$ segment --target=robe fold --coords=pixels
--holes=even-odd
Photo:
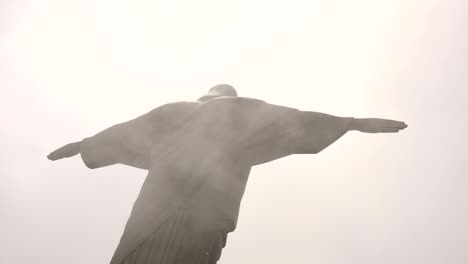
[[[204,102],[181,102],[165,105],[133,120],[116,125],[84,140],[81,145],[81,153],[84,163],[92,169],[120,163],[148,170],[148,174],[133,208],[118,246],[110,264],[136,264],[141,263],[176,264],[213,264],[217,262],[226,243],[227,234],[235,229],[240,206],[251,167],[293,154],[314,154],[320,152],[347,132],[352,118],[343,118],[315,112],[307,112],[267,103],[259,100],[240,97],[221,97]]]

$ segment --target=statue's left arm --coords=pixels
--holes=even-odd
[[[265,126],[254,133],[241,145],[244,146],[244,157],[250,160],[252,165],[256,165],[264,163],[293,154],[317,154],[335,142],[349,131],[354,130],[355,123],[355,119],[351,117],[340,117],[322,113],[283,108],[282,106],[275,106],[271,105],[271,113],[264,113],[272,119],[265,117],[267,121]]]
[[[335,142],[349,131],[357,131],[367,133],[394,133],[407,127],[404,122],[377,118],[364,118],[342,117],[322,113],[307,111],[298,111],[286,111],[283,116],[280,114],[272,120],[270,125],[271,129],[266,129],[263,134],[264,138],[260,140],[260,143],[251,154],[252,160],[255,165],[263,163],[292,154],[317,154]]]
[[[241,97],[229,99],[215,99],[211,104],[216,108],[221,109],[225,108],[232,114],[231,121],[234,138],[232,146],[236,153],[240,153],[239,158],[252,165],[260,164],[293,154],[317,154],[329,146],[349,131],[354,130],[367,133],[389,133],[396,132],[407,127],[404,122],[375,118],[366,118],[362,119],[350,117],[341,117],[318,112],[302,111],[292,108],[267,103],[259,100]],[[231,134],[224,130],[223,134]]]

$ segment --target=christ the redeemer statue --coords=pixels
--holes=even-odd
[[[256,99],[238,97],[234,88],[226,83],[214,87],[197,101],[172,103],[161,106],[135,119],[111,127],[93,136],[57,149],[48,156],[52,161],[80,154],[86,166],[93,169],[116,164],[123,164],[147,170],[148,174],[133,208],[118,246],[110,263],[116,264],[216,264],[226,243],[227,234],[235,229],[240,205],[251,167],[293,154],[317,154],[346,133],[353,130],[369,133],[397,132],[407,127],[404,122],[383,119],[340,117],[270,104]]]

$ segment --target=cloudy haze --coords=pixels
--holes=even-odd
[[[49,152],[68,142],[80,140],[116,123],[131,119],[167,102],[197,99],[216,83],[228,83],[235,86],[240,96],[259,98],[268,102],[341,116],[390,118],[405,121],[410,127],[397,134],[363,134],[352,132],[318,155],[296,155],[253,168],[242,203],[237,230],[230,234],[219,264],[250,263],[315,263],[330,264],[353,263],[463,264],[468,262],[467,144],[468,44],[467,2],[463,0],[351,1],[338,0],[326,1],[187,1],[25,0],[0,2],[0,98],[2,153],[0,157],[0,263],[46,263],[97,264],[109,262],[145,176],[145,171],[122,166],[91,170],[85,167],[79,157],[52,163],[45,158]]]

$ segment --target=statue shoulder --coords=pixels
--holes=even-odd
[[[266,104],[266,102],[262,100],[252,98],[244,97],[224,96],[222,97],[218,97],[207,101],[202,104],[202,109],[214,109],[222,111],[223,110],[231,110],[235,109],[239,110],[243,109],[243,111],[250,110],[254,108],[258,108]]]
[[[182,119],[194,112],[198,108],[202,105],[200,102],[186,101],[182,101],[178,102],[174,102],[162,105],[157,107],[143,115],[138,118],[144,123],[150,122],[151,123],[161,123],[159,122],[170,123]]]
[[[202,103],[200,102],[188,101],[177,101],[179,102],[174,102],[165,104],[157,107],[149,112],[148,114],[155,115],[168,115],[179,113],[185,113],[194,111],[196,109],[202,105]]]

